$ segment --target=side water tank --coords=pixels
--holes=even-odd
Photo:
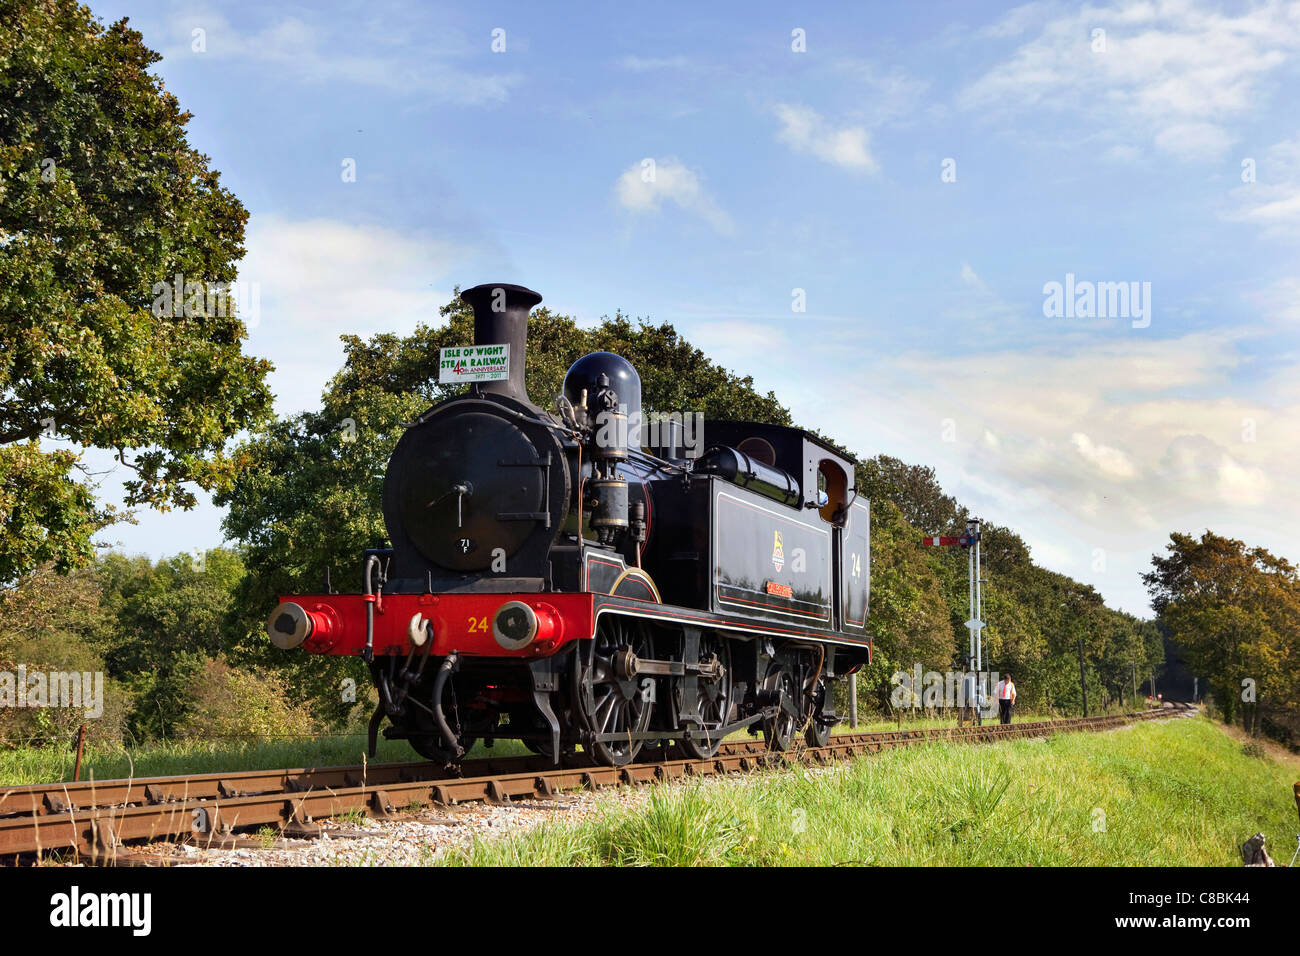
[[[801,498],[799,486],[795,478],[786,472],[761,462],[739,450],[726,446],[712,446],[695,462],[694,469],[696,473],[715,474],[739,486],[744,487],[791,506],[797,506]]]

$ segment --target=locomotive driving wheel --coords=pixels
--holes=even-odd
[[[763,721],[762,728],[765,741],[769,750],[778,751],[787,751],[792,748],[801,723],[795,713],[791,713],[789,708],[792,704],[796,712],[800,711],[797,681],[789,670],[782,668],[775,683],[775,690],[779,692],[779,701],[786,705],[779,710],[776,715]]]
[[[697,659],[702,664],[714,664],[720,672],[718,677],[683,677],[674,681],[673,700],[677,727],[683,729],[687,725],[684,702],[685,682],[692,679],[698,679],[697,695],[699,724],[692,727],[692,736],[680,740],[683,750],[698,759],[709,759],[716,755],[722,742],[722,736],[718,731],[729,721],[733,703],[731,661],[728,643],[711,633],[705,632],[699,638]]]
[[[828,681],[824,677],[818,681],[809,697],[809,706],[806,711],[807,728],[805,732],[805,738],[810,747],[824,747],[828,745],[831,735],[831,725],[820,722],[821,717],[826,704],[827,696],[829,692]]]
[[[638,659],[652,659],[652,640],[640,622],[605,615],[599,622],[595,639],[582,642],[577,652],[573,669],[573,710],[579,727],[595,735],[626,735],[591,742],[591,752],[598,762],[613,766],[623,766],[635,758],[644,742],[633,737],[647,730],[652,716],[655,686],[652,678],[636,677],[635,666]]]

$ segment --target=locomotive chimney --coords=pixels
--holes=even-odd
[[[475,319],[474,345],[509,345],[509,379],[480,383],[479,387],[483,392],[504,395],[532,405],[525,388],[525,363],[528,317],[531,309],[543,300],[541,295],[522,286],[502,283],[489,283],[476,286],[461,293],[461,299],[473,308]]]

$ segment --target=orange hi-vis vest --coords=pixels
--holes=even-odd
[[[1008,700],[1012,700],[1014,693],[1014,683],[1003,680],[999,686],[999,699]]]

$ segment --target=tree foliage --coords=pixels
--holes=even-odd
[[[944,493],[932,467],[909,465],[896,458],[880,454],[860,464],[857,480],[859,491],[873,502],[887,500],[900,510],[903,520],[926,535],[950,534],[964,529],[967,513],[954,499]]]
[[[245,668],[234,671],[224,658],[225,649],[235,643],[230,628],[237,591],[246,571],[238,552],[214,548],[202,555],[181,555],[156,562],[109,553],[89,567],[58,575],[50,564],[0,590],[0,672],[13,673],[23,664],[28,672],[97,672],[104,675],[104,713],[96,719],[70,708],[0,708],[0,745],[68,738],[83,721],[90,737],[115,743],[188,737],[256,736],[307,732],[317,726],[310,711],[286,691],[286,677]]]
[[[107,448],[134,471],[125,485],[127,505],[191,507],[196,501],[188,482],[210,491],[228,486],[239,464],[224,452],[228,440],[266,415],[271,401],[264,380],[270,364],[242,354],[245,326],[224,297],[209,299],[207,290],[235,279],[248,213],[185,137],[189,117],[148,68],[160,58],[124,20],[106,28],[85,7],[68,0],[4,0],[0,5],[0,450],[0,582],[51,560],[62,570],[89,561],[93,533],[117,516],[98,506],[80,479],[78,448]],[[155,307],[164,288],[169,309]],[[69,447],[47,450],[52,439]]]
[[[0,672],[16,677],[21,666],[28,675],[53,672],[103,674],[106,670],[100,645],[105,619],[97,578],[92,570],[81,570],[59,575],[50,563],[22,577],[12,586],[0,589]],[[58,738],[67,739],[85,722],[90,739],[112,742],[121,741],[132,699],[128,688],[108,675],[103,684],[103,711],[98,718],[88,719],[84,709],[61,707],[28,708],[0,707],[0,744],[45,743]]]
[[[1159,623],[1182,652],[1188,665],[1208,680],[1225,717],[1231,720],[1239,711],[1248,729],[1258,729],[1257,714],[1285,727],[1291,735],[1300,731],[1300,583],[1295,566],[1264,549],[1206,531],[1199,539],[1180,533],[1172,533],[1164,555],[1153,555],[1153,570],[1144,576]]]
[[[293,696],[283,675],[253,669],[233,667],[223,659],[207,659],[191,676],[185,695],[191,704],[179,728],[181,735],[204,739],[278,737],[294,735],[309,736],[314,729],[309,708],[292,703]]]

